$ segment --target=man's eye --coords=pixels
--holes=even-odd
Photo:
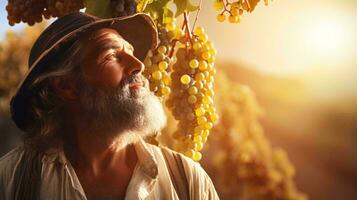
[[[114,52],[109,54],[104,58],[107,60],[113,60],[114,59],[119,60],[119,55],[118,57],[117,53]]]

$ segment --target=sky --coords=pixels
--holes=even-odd
[[[206,0],[203,5],[196,25],[204,27],[211,41],[213,41],[218,52],[217,58],[221,60],[230,60],[244,64],[263,73],[286,77],[295,76],[302,77],[313,93],[319,93],[323,95],[333,96],[338,93],[345,94],[353,93],[357,95],[357,81],[355,77],[357,73],[357,27],[357,0],[273,0],[269,6],[264,6],[263,1],[258,5],[254,12],[243,16],[240,24],[220,23],[216,20],[217,11],[214,11],[211,1]],[[0,0],[0,40],[3,39],[6,29],[17,30],[23,28],[23,24],[12,27],[7,24],[5,7],[7,0]],[[191,0],[197,3],[198,0]]]

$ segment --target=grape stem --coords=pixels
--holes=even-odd
[[[172,47],[170,52],[168,56],[170,57],[168,58],[172,58],[172,56],[173,56],[176,44],[179,40],[175,39],[172,41]],[[182,31],[184,29],[185,25],[185,23],[183,23],[181,29]]]
[[[199,6],[197,11],[196,14],[195,19],[193,23],[192,30],[194,30],[196,23],[198,19],[199,14],[201,10],[202,4],[202,0],[199,1]]]
[[[184,26],[186,33],[186,37],[187,35],[189,39],[193,38],[191,37],[191,33],[189,24],[188,13],[186,12],[184,12]]]
[[[222,0],[225,12],[226,11],[228,11],[227,6],[227,5],[231,4],[227,1],[229,0]]]
[[[192,36],[189,23],[188,14],[189,14],[188,12],[184,12],[184,27],[186,32],[185,36],[186,34],[186,36],[189,40],[192,46],[193,46],[192,40]],[[188,50],[187,46],[188,47],[187,41],[185,45],[186,46],[186,50]]]

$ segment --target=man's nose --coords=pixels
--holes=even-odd
[[[143,72],[145,68],[145,65],[137,58],[133,55],[128,55],[129,59],[129,61],[127,67],[126,72],[128,75],[139,74]]]

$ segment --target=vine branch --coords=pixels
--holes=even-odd
[[[196,23],[198,19],[199,14],[201,10],[202,4],[202,0],[199,1],[199,6],[197,11],[196,14],[195,18],[193,23],[192,30],[194,30]]]

